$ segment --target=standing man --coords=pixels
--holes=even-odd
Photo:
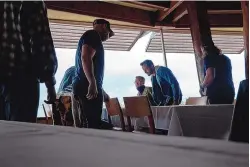
[[[138,91],[137,97],[138,96],[147,96],[147,97],[149,101],[150,105],[153,105],[151,106],[155,105],[152,95],[152,88],[150,87],[146,87],[145,84],[145,78],[141,76],[136,76],[135,80],[135,84],[136,88]]]
[[[103,89],[102,84],[103,86],[104,68],[104,50],[102,42],[107,40],[110,37],[114,35],[114,34],[110,27],[110,23],[106,20],[102,19],[98,19],[93,22],[93,30],[89,30],[85,32],[82,36],[79,41],[78,46],[76,53],[76,65],[75,63],[76,71],[76,75],[73,81],[73,92],[79,99],[82,103],[81,119],[83,124],[86,116],[87,126],[85,123],[85,127],[99,129],[101,122],[101,115],[102,111],[103,101],[108,101],[109,97]]]
[[[36,122],[39,100],[39,83],[45,83],[48,93],[47,100],[52,103],[56,100],[55,86],[56,81],[54,76],[57,70],[57,60],[49,26],[46,7],[43,1],[35,1],[31,2],[25,1],[4,1],[0,3],[1,22],[0,35],[0,95],[4,100],[3,104],[6,120],[26,122]]]
[[[181,104],[182,98],[182,93],[178,82],[176,78],[170,69],[166,67],[160,66],[154,66],[153,62],[150,60],[145,60],[140,64],[145,73],[149,76],[151,76],[152,85],[153,89],[153,96],[154,100],[158,106],[177,105]]]
[[[232,74],[232,68],[230,59],[226,56],[221,53],[220,49],[219,49],[215,46],[208,47],[204,46],[204,48],[202,48],[204,59],[205,77],[203,82],[200,86],[200,91],[202,95],[204,95],[208,96],[209,103],[212,104],[232,104],[234,100],[235,92]],[[205,88],[206,89],[206,93],[204,93]],[[206,52],[205,50],[206,47]]]

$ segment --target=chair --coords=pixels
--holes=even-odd
[[[202,96],[204,97],[189,97],[186,101],[186,105],[207,105],[208,104],[208,100],[207,96]]]
[[[109,123],[112,124],[111,118],[109,117],[114,116],[118,116],[119,114],[121,125],[121,129],[116,127],[113,127],[113,130],[119,130],[126,131],[125,127],[125,123],[123,114],[120,104],[118,100],[118,98],[112,98],[108,101],[110,102],[105,103],[108,114]]]
[[[140,118],[141,117],[148,117],[149,125],[149,131],[151,134],[155,134],[155,126],[152,111],[150,105],[150,104],[147,97],[145,96],[138,96],[134,97],[124,97],[125,110],[125,114],[127,117],[128,124],[130,132],[131,130],[132,132],[131,119],[130,117]]]
[[[45,105],[46,104],[42,104],[45,116],[46,117],[38,117],[36,122],[41,124],[45,124],[52,125],[53,124],[53,120],[52,117],[47,115],[47,113],[50,113],[51,111],[51,109],[49,105],[48,104],[46,108]],[[46,109],[48,109],[49,107],[49,110],[46,111]]]
[[[61,118],[62,124],[64,126],[74,126],[74,123],[72,111],[72,100],[70,95],[63,95],[59,97],[59,102],[57,108],[59,110]]]

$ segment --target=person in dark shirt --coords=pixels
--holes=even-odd
[[[78,46],[76,53],[76,62],[75,60],[76,74],[73,80],[73,92],[75,96],[80,100],[82,104],[81,121],[84,127],[99,129],[101,125],[101,115],[102,111],[103,101],[108,101],[109,97],[103,89],[104,65],[104,50],[102,42],[114,35],[113,31],[110,28],[110,23],[103,19],[98,19],[93,22],[93,30],[89,30],[85,32],[82,36],[79,41]]]
[[[0,3],[0,20],[1,24],[0,29],[0,92],[3,99],[4,97],[4,102],[0,108],[4,108],[6,120],[26,122],[36,122],[39,100],[39,83],[45,83],[47,88],[48,96],[47,98],[48,102],[53,103],[56,99],[55,85],[56,81],[54,76],[57,70],[57,60],[49,26],[46,7],[43,1],[35,1],[31,2],[25,1],[4,1]]]
[[[59,87],[58,92],[58,93],[65,92],[72,92],[72,85],[73,79],[75,75],[76,70],[75,66],[71,66],[73,67],[68,68],[65,73]]]
[[[159,106],[174,105],[178,105],[181,103],[182,99],[182,93],[178,82],[176,78],[170,69],[166,67],[160,66],[154,66],[153,62],[150,60],[145,60],[140,64],[145,73],[149,76],[153,76],[151,77],[153,92],[153,96],[155,103]]]
[[[211,47],[201,48],[204,56],[204,63],[205,77],[203,82],[200,87],[200,91],[202,95],[204,95],[208,96],[209,103],[212,104],[232,104],[234,100],[235,92],[233,80],[232,75],[232,68],[230,59],[228,57],[221,53],[220,49],[219,49],[215,46]],[[206,94],[205,92],[206,89]]]

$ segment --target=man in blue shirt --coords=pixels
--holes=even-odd
[[[63,92],[72,92],[72,85],[73,79],[75,75],[76,70],[75,66],[71,66],[73,67],[68,68],[65,73],[59,87],[58,92],[58,93]]]
[[[178,105],[181,103],[182,99],[182,93],[178,82],[176,78],[170,69],[166,67],[160,66],[154,66],[153,62],[150,60],[145,60],[140,64],[145,73],[149,76],[151,76],[152,85],[153,91],[153,97],[157,105],[165,106],[168,105]]]
[[[101,125],[101,114],[102,112],[103,100],[106,101],[110,98],[103,89],[104,65],[104,50],[102,42],[114,35],[113,31],[110,28],[110,23],[103,19],[98,19],[93,22],[93,30],[89,30],[85,32],[82,36],[79,41],[78,46],[76,53],[76,62],[75,60],[76,74],[73,80],[73,92],[76,98],[77,96],[82,104],[81,118],[83,126],[85,127],[99,129]]]
[[[204,95],[208,96],[209,103],[212,104],[232,104],[234,100],[235,92],[233,80],[232,75],[232,68],[230,59],[226,56],[222,54],[220,50],[215,46],[209,47],[203,46],[206,47],[206,50],[203,47],[202,50],[204,58],[204,63],[205,77],[203,82],[200,87],[200,91],[202,95]],[[206,93],[204,93],[205,88],[206,89]]]

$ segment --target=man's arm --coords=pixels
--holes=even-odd
[[[56,94],[54,85],[56,84],[55,74],[57,70],[58,64],[56,55],[52,38],[49,26],[49,23],[47,15],[47,9],[44,2],[42,1],[39,1],[35,2],[26,2],[26,6],[25,8],[27,16],[27,24],[26,26],[27,28],[31,39],[31,43],[32,53],[35,57],[36,61],[35,62],[38,78],[42,84],[44,82],[47,88],[48,94],[47,100],[50,102],[54,102],[56,98]]]
[[[172,88],[170,84],[167,80],[165,80],[161,77],[160,76],[156,76],[157,82],[161,89],[161,91],[163,95],[164,99],[160,100],[163,102],[161,103],[168,104],[172,101],[173,101],[172,92]]]
[[[87,44],[84,44],[82,47],[82,51],[81,55],[82,59],[80,60],[82,60],[82,64],[84,72],[89,83],[90,84],[97,84],[95,83],[94,70],[93,62],[92,60],[96,52],[96,50],[92,48],[92,47]]]

